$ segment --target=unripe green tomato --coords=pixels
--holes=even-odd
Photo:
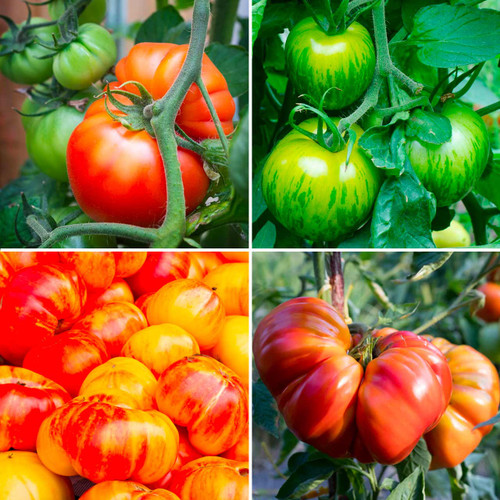
[[[23,51],[0,56],[0,72],[10,80],[17,83],[24,84],[34,84],[43,82],[52,76],[53,57],[42,59],[40,58],[52,54],[53,52],[43,47],[34,40],[25,47]],[[57,32],[57,26],[47,26],[32,30],[31,33],[37,36],[42,41],[46,43],[53,42],[52,34]],[[45,19],[36,17],[31,19],[30,25],[34,25],[49,22]],[[5,32],[0,39],[0,50],[2,47],[1,41],[9,38],[10,32]],[[21,23],[19,26],[25,25],[25,23]]]
[[[116,61],[117,51],[115,42],[111,34],[100,25],[90,23],[80,26],[78,37],[54,57],[53,70],[55,77],[60,84],[69,89],[76,90],[81,90],[86,88],[103,77]]]
[[[79,22],[81,25],[87,23],[94,23],[99,24],[104,20],[106,13],[106,0],[92,0],[90,3],[79,16]],[[48,5],[49,14],[52,19],[58,19],[64,13],[66,9],[64,4],[64,0],[54,0]],[[74,3],[74,0],[71,2],[69,3]]]
[[[353,103],[365,92],[372,80],[374,72],[376,59],[374,47],[369,32],[360,24],[354,21],[344,32],[333,35],[327,35],[316,23],[311,17],[302,20],[292,29],[286,42],[285,50],[288,74],[294,87],[299,94],[307,94],[311,96],[319,103],[324,93],[330,88],[324,103],[325,108],[334,110],[343,108]]]
[[[471,239],[469,233],[462,224],[455,220],[452,220],[450,226],[443,230],[432,232],[432,238],[437,248],[444,248],[467,247],[471,246]]]

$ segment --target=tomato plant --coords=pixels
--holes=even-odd
[[[100,23],[104,20],[106,13],[106,0],[91,0],[91,2],[89,3],[78,17],[80,24],[91,23]],[[53,0],[48,6],[49,13],[52,19],[58,19],[66,10],[64,0]]]

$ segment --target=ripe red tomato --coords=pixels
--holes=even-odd
[[[248,420],[248,401],[247,394],[239,378],[231,370],[212,358],[202,355],[182,359],[167,368],[159,378],[156,398],[159,410],[171,418],[175,424],[187,428],[191,444],[200,452],[206,455],[217,455],[226,451],[237,443],[245,430]]]
[[[41,265],[36,265],[22,269],[16,273],[5,290],[0,313],[0,355],[8,361],[17,365],[21,365],[25,356],[29,350],[55,334],[68,328],[79,316],[86,299],[86,290],[84,282],[74,270],[65,268],[61,266]]]
[[[19,450],[35,450],[37,434],[42,421],[56,409],[71,399],[70,395],[60,386],[51,380],[30,370],[20,367],[0,366],[0,420],[2,424],[0,428],[0,451],[6,451],[12,448]]]
[[[128,277],[136,273],[143,265],[147,257],[147,252],[113,252],[116,264],[116,271],[115,276],[122,278]]]
[[[78,395],[81,386],[87,375],[95,368],[109,359],[104,342],[96,336],[74,330],[70,330],[49,338],[29,351],[24,359],[23,366],[47,377],[61,385],[74,397]]]
[[[497,322],[500,318],[500,284],[491,282],[487,282],[478,287],[478,290],[482,292],[485,296],[485,303],[484,307],[476,312],[476,315],[487,322]]]
[[[232,460],[248,462],[249,458],[249,429],[248,424],[239,441],[231,448],[221,455],[223,457]]]
[[[143,295],[142,295],[136,300],[135,305],[142,311],[144,315],[146,315],[148,306],[150,301],[154,295],[154,293],[148,293]]]
[[[10,263],[15,271],[38,264],[58,264],[60,260],[58,252],[40,252],[28,251],[26,252],[4,252]]]
[[[237,252],[220,252],[220,254],[226,263],[227,262],[249,262],[249,253],[245,251],[241,251]]]
[[[0,300],[3,295],[4,290],[13,275],[14,271],[12,266],[9,261],[6,255],[2,252],[0,252]]]
[[[162,500],[181,500],[175,494],[163,489],[154,489],[154,491],[140,483],[128,481],[105,481],[94,486],[83,495],[79,500]]]
[[[106,304],[112,302],[127,302],[134,303],[134,299],[133,294],[128,284],[121,278],[115,278],[109,287],[104,290],[89,294],[84,310],[84,314],[88,314],[93,310]]]
[[[202,277],[206,276],[209,272],[213,270],[219,266],[224,262],[218,252],[190,252],[189,254],[191,261],[197,263],[198,267],[201,269]],[[188,277],[195,279],[200,279],[193,276]]]

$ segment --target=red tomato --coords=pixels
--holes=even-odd
[[[88,295],[88,297],[84,312],[86,314],[99,307],[111,302],[127,302],[134,303],[134,299],[133,294],[128,284],[121,278],[115,278],[109,287],[103,291],[99,291]]]
[[[246,251],[241,251],[239,252],[220,252],[221,255],[225,262],[249,262],[249,253]]]
[[[205,276],[211,271],[221,265],[224,262],[217,252],[190,252],[189,255],[191,259],[192,266],[200,270],[197,275],[202,274],[201,278],[194,276],[187,276],[190,278],[201,280]]]
[[[188,253],[176,252],[150,252],[144,264],[139,271],[127,279],[130,286],[136,297],[159,290],[164,285],[175,280],[188,277],[190,265],[190,258]]]
[[[75,271],[60,266],[42,265],[36,265],[22,269],[16,273],[5,290],[0,313],[0,355],[8,361],[17,365],[21,365],[25,356],[30,349],[59,332],[69,327],[79,316],[86,299],[86,291],[85,284]]]
[[[114,252],[114,254],[116,265],[116,277],[124,278],[132,275],[136,273],[142,267],[146,260],[147,256],[147,252],[132,252]]]
[[[74,397],[78,395],[81,386],[87,375],[95,368],[109,359],[104,342],[98,337],[80,331],[70,330],[47,339],[41,344],[32,348],[24,358],[23,367],[43,375],[58,383]]]
[[[21,252],[4,252],[15,271],[38,264],[58,264],[60,260],[58,252],[46,252],[25,251]]]
[[[102,291],[110,286],[115,275],[115,261],[112,252],[60,252],[61,261],[74,268],[86,284],[89,292]]]
[[[35,450],[37,434],[42,421],[51,414],[54,410],[70,400],[70,396],[62,387],[43,376],[26,369],[18,367],[0,366],[0,419],[1,423],[0,430],[0,451],[6,451],[12,448],[19,450]]]
[[[0,252],[0,300],[3,295],[4,290],[12,277],[14,272],[13,268],[10,263],[6,255],[2,252]]]
[[[103,340],[110,357],[114,357],[119,356],[124,345],[129,338],[136,332],[147,327],[147,322],[143,313],[133,304],[125,302],[112,302],[104,305],[81,318],[73,327],[74,330],[79,330],[96,336]]]
[[[500,284],[492,282],[487,282],[478,287],[478,290],[482,292],[485,296],[485,303],[484,307],[476,312],[476,315],[487,322],[497,322],[500,318]]]
[[[239,441],[231,448],[221,455],[223,457],[231,460],[242,461],[248,462],[249,458],[249,429],[248,424],[242,436]]]
[[[163,489],[156,489],[153,491],[149,488],[139,483],[128,481],[105,481],[94,486],[83,495],[79,500],[162,500],[181,500],[175,494]]]
[[[231,370],[212,358],[203,355],[182,359],[167,368],[159,378],[156,398],[159,410],[171,418],[175,424],[187,428],[190,442],[197,450],[206,455],[218,455],[228,450],[238,442],[246,428],[249,416],[247,394],[239,378]]]
[[[136,300],[135,305],[142,311],[144,315],[146,315],[148,306],[150,301],[154,295],[154,293],[148,293],[143,295],[142,295]]]

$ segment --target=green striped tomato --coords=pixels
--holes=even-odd
[[[334,154],[294,129],[280,141],[269,156],[263,170],[262,184],[264,197],[269,209],[279,222],[296,235],[315,241],[336,241],[348,235],[360,227],[369,216],[382,182],[382,175],[356,143],[353,148],[348,166],[346,169],[347,148]],[[301,123],[301,127],[311,132],[317,132],[317,120],[313,118]],[[363,130],[355,124],[353,128],[358,138],[363,134]]]
[[[489,153],[489,139],[486,127],[479,115],[465,105],[448,101],[443,107],[442,114],[450,120],[452,129],[452,138],[447,142],[440,145],[429,144],[416,139],[409,141],[407,145],[407,150],[411,164],[415,172],[427,190],[435,194],[438,206],[446,206],[458,202],[469,192],[480,177],[485,169]]]
[[[333,88],[328,94],[324,104],[326,109],[341,109],[353,103],[365,92],[373,77],[376,59],[374,47],[369,33],[362,25],[356,22],[352,23],[344,32],[333,35],[328,35],[322,31],[312,18],[306,18],[298,23],[291,31],[286,43],[285,51],[289,77],[298,93],[311,95],[318,103],[328,89]]]

